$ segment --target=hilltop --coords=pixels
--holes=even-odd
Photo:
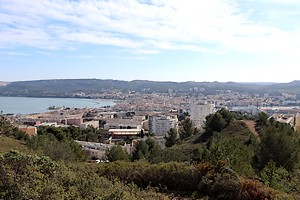
[[[72,140],[79,135],[79,130],[74,127],[65,128],[57,127],[40,127],[37,136],[29,138],[20,132],[4,118],[0,121],[0,178],[0,192],[0,199],[46,199],[50,198],[61,199],[199,199],[228,199],[233,200],[246,199],[297,199],[300,189],[298,184],[300,179],[298,171],[300,160],[299,136],[287,125],[268,120],[264,114],[260,114],[253,124],[261,137],[261,141],[257,140],[246,123],[233,113],[225,110],[221,110],[208,116],[206,124],[205,132],[199,132],[190,122],[189,118],[184,119],[178,133],[179,141],[164,149],[151,137],[138,141],[131,156],[124,152],[120,146],[115,146],[107,151],[108,163],[87,163],[82,148]],[[27,148],[24,143],[31,151],[26,154]],[[170,131],[170,136],[176,132]],[[169,141],[169,137],[165,138]],[[286,163],[290,165],[282,165]]]

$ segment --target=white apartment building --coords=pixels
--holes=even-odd
[[[157,136],[165,136],[171,128],[176,128],[178,120],[177,117],[166,116],[162,115],[164,116],[149,116],[149,131],[150,133],[154,133]]]
[[[191,104],[190,113],[190,117],[196,127],[201,128],[204,126],[205,119],[209,114],[213,114],[215,111],[215,106],[216,105],[205,102],[196,102],[198,103],[193,103]]]

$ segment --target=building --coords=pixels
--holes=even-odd
[[[136,120],[132,119],[106,119],[106,125],[105,123],[104,128],[105,130],[114,129],[141,129],[142,125],[143,122],[141,121]]]
[[[258,110],[257,106],[251,105],[247,105],[249,106],[237,106],[229,107],[229,110],[232,111],[240,112],[245,113],[251,114],[253,115],[257,115],[259,112],[259,108]]]
[[[81,123],[79,127],[81,128],[79,129],[87,129],[88,127],[99,128],[99,121],[86,121],[88,122]]]
[[[24,132],[28,135],[31,136],[35,136],[37,133],[37,128],[33,126],[19,126],[18,129]]]
[[[193,103],[191,104],[190,113],[190,117],[196,127],[201,128],[204,126],[205,119],[209,114],[213,114],[215,110],[215,108],[214,104],[212,104],[205,102],[196,102],[198,103]]]
[[[82,141],[76,141],[77,143],[81,145],[83,149],[86,153],[87,154],[89,159],[106,159],[106,152],[114,145],[108,144],[98,143]]]
[[[176,128],[178,121],[177,117],[166,116],[162,115],[164,116],[149,116],[149,122],[148,120],[149,128],[149,132],[155,134],[155,136],[165,136],[171,128]]]
[[[143,133],[143,129],[109,129],[109,133],[111,136],[112,140],[118,140],[125,139],[128,138],[126,137],[137,136]]]
[[[297,113],[295,119],[295,132],[296,130],[299,134],[300,132],[300,113]]]
[[[273,118],[276,122],[277,121],[281,123],[285,123],[288,124],[292,127],[294,127],[295,115],[293,114],[282,114],[277,113],[273,114],[270,118],[269,116],[269,119]]]
[[[98,159],[105,160],[107,159],[106,155],[107,151],[111,149],[111,148],[116,145],[112,144],[96,143],[92,142],[80,141],[75,140],[78,144],[82,146],[83,149],[86,153],[89,159]],[[134,149],[131,144],[126,144],[122,146],[121,146],[124,151],[129,154],[133,154],[132,153]]]
[[[76,118],[67,118],[66,120],[66,124],[69,125],[78,126],[79,128],[80,124],[84,123],[83,122],[83,119],[80,117]]]

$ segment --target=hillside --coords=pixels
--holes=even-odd
[[[254,168],[253,159],[261,154],[256,150],[259,145],[267,141],[263,136],[260,144],[243,121],[233,119],[226,122],[220,131],[215,131],[205,140],[201,138],[204,134],[198,132],[193,135],[170,147],[163,149],[151,138],[139,141],[133,153],[132,158],[120,156],[127,153],[114,151],[118,146],[108,151],[108,156],[112,157],[114,152],[117,159],[107,163],[87,163],[82,159],[65,159],[68,157],[82,153],[81,147],[74,143],[68,134],[63,134],[66,138],[62,137],[63,130],[59,128],[48,128],[40,131],[36,137],[26,139],[28,146],[40,154],[34,153],[19,153],[28,151],[21,141],[7,137],[2,134],[0,138],[0,192],[0,199],[145,199],[226,199],[230,200],[271,199],[297,199],[300,189],[298,185],[300,178],[296,170],[288,171],[280,166],[276,167],[270,162],[262,169]],[[300,149],[294,148],[297,143],[298,136],[288,135],[288,138],[282,138],[287,144],[291,146],[290,150],[299,153]],[[21,136],[8,126],[9,130],[2,128],[2,133],[13,136]],[[274,130],[277,126],[279,130],[286,130],[286,126],[264,123]],[[220,114],[227,119],[231,119],[228,111],[222,110],[212,116]],[[298,161],[294,160],[294,166],[297,167]],[[61,156],[64,152],[68,152],[67,156]],[[280,132],[279,137],[285,134]],[[279,149],[283,152],[287,150]]]
[[[159,92],[160,93],[167,93],[170,89],[177,93],[214,94],[221,90],[225,91],[230,90],[239,92],[258,93],[264,93],[268,90],[268,93],[289,92],[300,94],[300,81],[294,81],[290,83],[282,83],[266,85],[253,83],[217,82],[161,82],[141,80],[127,81],[114,80],[106,79],[108,80],[96,79],[60,79],[58,80],[47,80],[27,81],[23,81],[0,84],[0,95],[5,96],[18,96],[41,97],[79,97],[75,94],[82,92],[87,95],[97,93],[102,93],[106,91],[119,90],[124,92],[133,91],[145,93]]]
[[[255,140],[255,136],[244,122],[240,121],[236,121],[224,129],[219,133],[215,133],[214,138],[213,136],[211,140],[202,141],[201,136],[197,135],[192,136],[184,140],[179,144],[166,149],[166,155],[170,157],[168,157],[163,158],[172,161],[180,161],[180,162],[192,160],[195,152],[195,150],[200,149],[206,148],[213,140],[223,140],[227,139],[231,140],[238,139],[242,141],[244,143],[250,140]]]
[[[19,150],[17,151],[28,153],[30,151],[24,143],[18,140],[9,137],[3,136],[5,135],[0,135],[0,153],[4,153],[8,152],[12,150]]]

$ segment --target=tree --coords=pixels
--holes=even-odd
[[[170,147],[174,145],[175,144],[179,143],[179,136],[177,130],[175,128],[171,128],[169,132],[168,131],[168,136],[165,136],[166,144],[165,142],[166,147]]]
[[[149,137],[145,140],[145,141],[148,146],[149,156],[147,159],[149,162],[153,162],[154,159],[160,154],[162,149],[161,147],[153,138]]]
[[[187,116],[188,118],[189,114],[188,112],[186,112],[182,113],[182,114],[178,116],[178,120],[181,121],[185,120]]]
[[[133,160],[147,159],[148,158],[150,154],[149,152],[149,148],[148,144],[144,141],[140,140],[142,141],[139,141],[133,153]]]
[[[182,140],[191,136],[198,133],[199,132],[197,128],[193,125],[191,120],[190,118],[186,118],[183,122],[179,130],[179,135],[181,140]]]
[[[217,112],[220,113],[222,117],[225,121],[226,122],[226,126],[230,124],[234,119],[233,113],[230,111],[224,108],[223,108]]]
[[[54,135],[53,134],[50,134],[46,135],[40,135],[34,136],[29,139],[28,138],[27,145],[28,147],[41,153],[44,155],[48,156],[54,160],[58,161],[59,160],[67,162],[70,161],[82,161],[86,160],[86,155],[79,144],[72,140],[66,140],[58,141]]]
[[[223,108],[222,109],[216,112],[215,114],[211,114],[206,117],[205,126],[206,133],[210,136],[211,136],[214,131],[219,132],[224,128],[231,124],[234,120],[234,116],[233,113]]]
[[[145,136],[144,130],[142,129],[139,135],[141,138],[144,138]]]
[[[255,121],[256,122],[256,126],[255,124],[256,131],[260,132],[261,130],[265,128],[269,125],[269,121],[268,120],[269,116],[265,113],[264,112],[260,112],[257,117]]]
[[[38,199],[42,198],[47,199],[55,197],[60,197],[59,194],[63,194],[63,188],[58,186],[55,182],[57,175],[58,165],[49,158],[44,156],[41,157],[37,156],[30,156],[24,155],[16,151],[12,151],[8,153],[0,156],[0,199]]]
[[[38,130],[38,135],[49,135],[51,134],[59,141],[65,140],[70,137],[70,136],[65,133],[62,128],[51,126],[46,126],[44,127],[39,127]]]
[[[219,112],[216,112],[218,113],[208,115],[206,118],[205,127],[206,132],[210,134],[211,134],[216,131],[219,132],[224,128],[227,124],[225,120]]]
[[[12,124],[12,123],[2,116],[0,116],[0,135],[4,135],[8,137],[13,137],[18,140],[27,140],[29,138],[27,134],[24,132],[20,130]]]
[[[149,137],[144,141],[142,140],[138,142],[138,143],[133,153],[133,160],[137,160],[144,159],[150,162],[154,162],[153,161],[160,153],[162,149],[156,141],[150,137]]]
[[[114,161],[121,160],[129,161],[129,155],[123,150],[121,146],[117,145],[118,146],[113,146],[112,148],[107,151],[106,155],[108,160],[112,162]]]
[[[257,158],[258,168],[263,169],[272,159],[277,167],[283,167],[289,171],[292,171],[298,167],[299,167],[300,161],[299,163],[300,157],[300,144],[299,146],[300,141],[299,136],[287,125],[279,123],[275,123],[274,125],[269,125],[267,128],[263,129],[261,135],[262,135],[258,153],[257,154]]]

